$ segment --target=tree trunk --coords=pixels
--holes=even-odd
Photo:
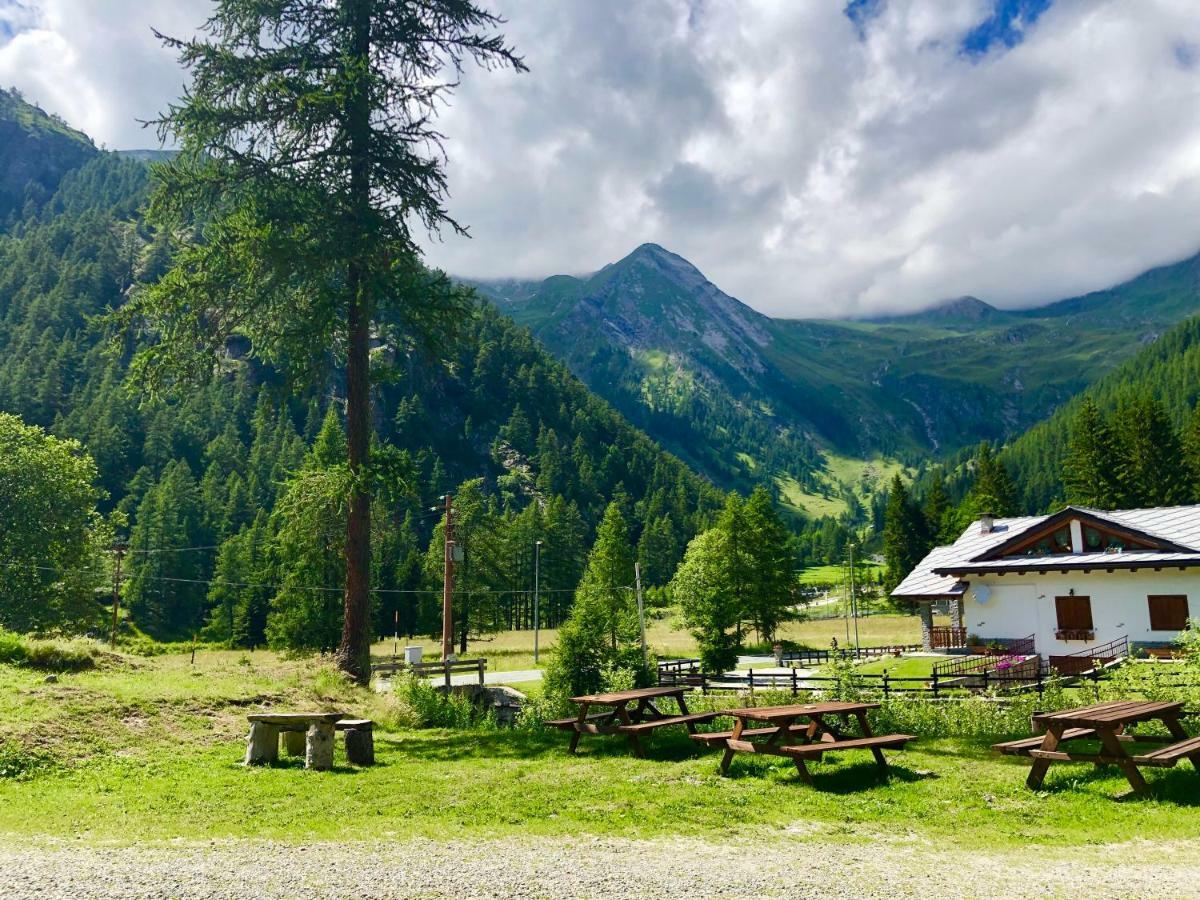
[[[347,275],[348,307],[348,339],[346,373],[346,405],[348,460],[352,480],[344,555],[346,564],[343,631],[337,655],[338,666],[365,686],[370,676],[369,596],[370,584],[370,488],[368,476],[371,421],[369,362],[371,307],[365,260],[370,251],[369,240],[370,183],[367,158],[370,133],[370,111],[366,80],[359,76],[348,92],[346,129],[350,152],[350,197],[359,257],[349,264]],[[346,5],[352,35],[349,56],[364,65],[369,65],[371,0],[357,0]]]

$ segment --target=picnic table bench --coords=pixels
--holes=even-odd
[[[1200,737],[1189,737],[1179,721],[1184,703],[1172,701],[1113,701],[1056,712],[1035,714],[1032,718],[1034,726],[1046,728],[1044,735],[992,745],[993,749],[1002,753],[1029,757],[1034,760],[1026,784],[1033,790],[1039,789],[1051,764],[1056,762],[1087,763],[1119,766],[1135,792],[1145,791],[1147,786],[1138,766],[1174,767],[1184,757],[1200,772]],[[1129,726],[1150,721],[1160,721],[1171,736],[1135,734],[1126,730]],[[1068,742],[1096,739],[1100,744],[1100,752],[1081,752],[1064,748]],[[1159,748],[1131,755],[1126,748],[1131,744],[1164,744]]]
[[[347,758],[353,764],[366,766],[374,764],[373,721],[366,719],[347,718],[342,712],[280,713],[268,712],[247,715],[250,726],[245,765],[272,763],[278,761],[280,737],[284,738],[285,748],[290,755],[304,756],[306,769],[327,770],[332,768],[335,732],[344,732]]]
[[[732,731],[693,734],[691,739],[704,743],[724,743],[725,752],[720,764],[721,773],[726,774],[735,754],[740,752],[784,756],[792,759],[803,782],[812,785],[812,779],[805,763],[806,759],[822,760],[824,753],[847,750],[870,750],[884,777],[889,773],[883,750],[891,748],[901,749],[916,737],[905,734],[874,735],[867,719],[867,711],[879,707],[879,703],[842,702],[838,701],[768,707],[756,707],[727,710],[722,713],[735,718]],[[860,736],[849,736],[844,732],[852,716],[858,723]],[[748,722],[767,722],[769,727],[746,728]],[[765,737],[764,741],[751,741],[751,737]]]
[[[573,732],[568,752],[575,753],[582,734],[626,734],[636,756],[644,757],[639,735],[663,727],[683,725],[694,735],[696,723],[708,722],[724,713],[689,714],[684,696],[687,686],[663,686],[573,697],[571,701],[579,706],[579,714],[573,717],[547,721],[546,725]],[[664,713],[656,707],[655,701],[673,698],[680,711],[677,716]],[[592,706],[607,708],[599,712],[590,712]]]

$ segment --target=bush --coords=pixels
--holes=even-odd
[[[0,663],[55,673],[84,671],[95,667],[99,648],[94,642],[83,639],[61,640],[36,640],[0,628]]]
[[[17,742],[0,742],[0,779],[27,779],[38,771],[49,767],[52,763],[52,759],[47,755],[27,750]]]
[[[473,704],[470,698],[462,694],[445,694],[427,681],[410,676],[399,681],[395,690],[400,705],[396,709],[405,708],[412,727],[429,728],[452,728],[457,729],[481,727],[495,727],[494,715]]]

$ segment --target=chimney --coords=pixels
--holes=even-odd
[[[985,512],[980,514],[980,533],[985,535],[992,533],[994,524],[994,514],[990,512]]]

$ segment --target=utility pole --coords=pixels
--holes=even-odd
[[[536,540],[535,545],[534,622],[534,661],[536,665],[539,660],[540,600],[540,549],[543,544],[543,540]]]
[[[454,553],[452,496],[448,493],[445,497],[444,559],[443,621],[442,660],[446,662],[453,653],[453,616],[452,603],[453,597]]]
[[[642,585],[640,573],[640,562],[635,561],[635,577],[636,593],[641,645],[644,665],[648,662],[648,656],[646,639]]]
[[[122,561],[128,546],[118,541],[112,548],[115,558],[112,601],[112,623],[110,639],[110,647],[115,650],[117,634],[120,599],[120,588],[122,581]]]
[[[857,656],[859,645],[858,616],[856,590],[854,554],[855,546],[852,540],[849,544],[850,564],[850,591],[852,611],[854,619],[854,635],[856,654]]]

